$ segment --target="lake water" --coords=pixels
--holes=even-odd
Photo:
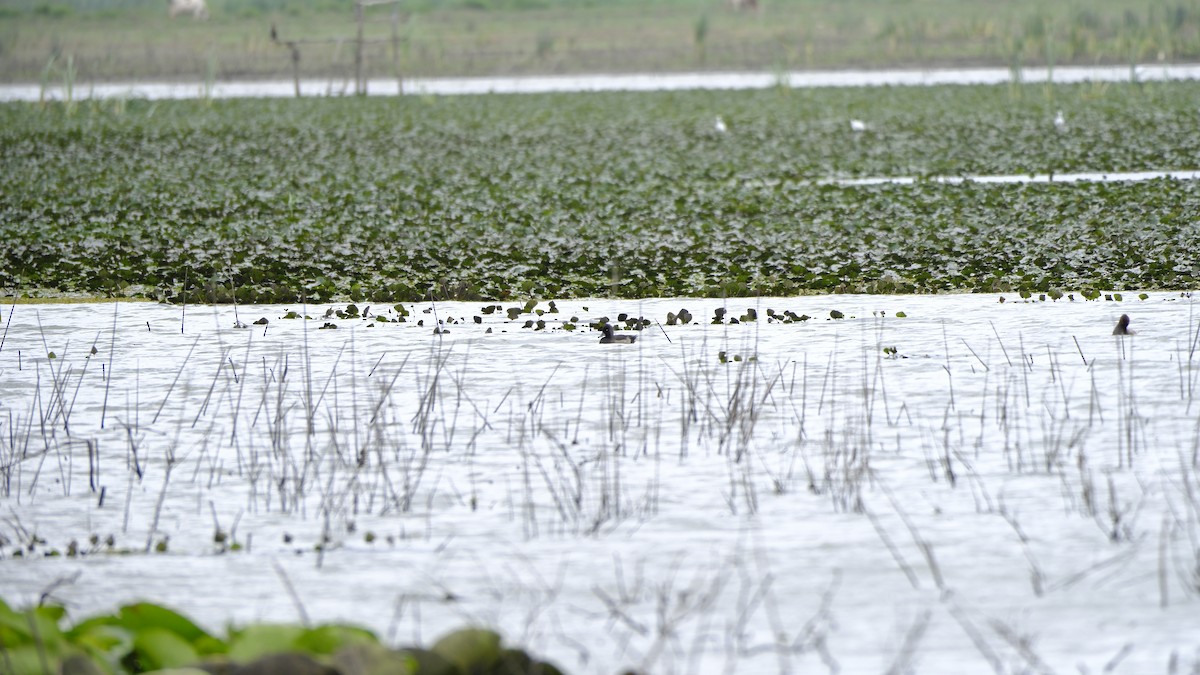
[[[405,323],[323,316],[329,307],[168,306],[145,303],[4,306],[0,395],[0,595],[13,604],[35,602],[46,588],[79,619],[143,597],[177,608],[216,631],[228,621],[300,620],[282,579],[287,577],[311,620],[363,624],[393,643],[427,642],[464,623],[488,626],[573,673],[612,673],[627,667],[658,673],[1096,672],[1189,672],[1200,666],[1195,633],[1200,608],[1200,475],[1197,470],[1200,318],[1193,298],[1177,293],[1124,294],[1122,301],[976,295],[562,301],[509,320],[510,303],[485,315],[485,303],[408,304]],[[587,322],[624,313],[651,320],[633,345],[601,345]],[[110,534],[128,555],[40,556]],[[1121,313],[1132,316],[1135,337],[1110,334]],[[686,308],[695,316],[691,325],[667,325],[667,314]],[[23,559],[12,554],[35,534],[46,541]],[[213,540],[218,529],[245,548],[234,553]],[[768,319],[768,314],[813,318],[791,324]],[[369,312],[397,319],[394,308],[372,305]],[[306,312],[314,319],[283,319],[287,310]]]
[[[1007,68],[941,68],[933,69],[861,70],[822,71],[634,74],[451,78],[411,78],[398,85],[395,79],[380,79],[367,82],[370,95],[420,94],[425,95],[452,95],[498,93],[533,93],[583,91],[649,91],[699,89],[758,89],[781,85],[795,87],[923,86],[953,84],[1000,84],[1014,81],[1014,71]],[[295,84],[289,80],[250,82],[159,82],[134,82],[76,83],[71,94],[76,98],[145,98],[149,99],[277,97],[295,96]],[[1056,83],[1200,80],[1200,64],[1140,64],[1133,66],[1073,66],[1021,69],[1017,75],[1020,81],[1034,83],[1051,81]],[[65,95],[61,83],[53,82],[44,90],[37,84],[0,85],[0,101],[36,101],[44,97],[60,99]],[[300,82],[302,96],[325,96],[353,94],[353,81],[308,79]]]

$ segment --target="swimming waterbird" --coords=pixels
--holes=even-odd
[[[600,344],[633,344],[636,340],[638,336],[624,334],[620,335],[614,334],[614,330],[611,324],[604,324],[601,329],[603,334],[600,340]]]
[[[1134,335],[1135,331],[1129,330],[1130,318],[1127,314],[1122,314],[1112,332],[1113,335]]]

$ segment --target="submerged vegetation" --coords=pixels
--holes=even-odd
[[[142,296],[176,302],[410,301],[428,297],[456,299],[786,295],[809,292],[1029,291],[1190,287],[1200,275],[1200,190],[1194,182],[1164,178],[1140,182],[844,184],[829,179],[1197,169],[1200,83],[847,89],[293,100],[169,101],[120,100],[0,105],[0,256],[0,292],[13,295]],[[728,123],[726,132],[713,128],[717,114]],[[851,118],[865,120],[865,131],[851,128]]]

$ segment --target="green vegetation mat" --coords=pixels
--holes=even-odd
[[[1160,179],[1143,182],[837,186],[818,182],[837,177],[1195,170],[1200,159],[1200,83],[1162,84],[902,88],[334,99],[6,104],[0,107],[0,291],[9,294],[141,295],[172,301],[294,302],[331,300],[506,299],[519,297],[785,295],[806,292],[909,292],[1191,287],[1200,273],[1200,189],[1195,181]],[[864,133],[851,130],[852,117],[867,122]],[[1053,124],[1058,109],[1065,113],[1066,130]],[[725,134],[714,129],[717,114],[729,125]]]
[[[392,650],[382,646],[372,632],[351,625],[325,624],[313,627],[293,624],[254,624],[239,628],[230,627],[224,639],[205,631],[187,617],[163,606],[145,602],[127,605],[112,614],[91,617],[67,629],[62,627],[68,613],[62,605],[48,604],[17,610],[0,599],[0,673],[61,673],[65,675],[116,675],[159,672],[174,675],[206,675],[210,673],[360,675],[563,675],[550,663],[538,661],[522,650],[504,647],[500,634],[485,629],[467,628],[448,633],[427,649],[414,647]]]

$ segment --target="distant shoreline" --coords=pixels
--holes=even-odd
[[[449,95],[499,93],[507,94],[568,92],[693,90],[702,89],[760,89],[778,85],[794,88],[886,86],[984,85],[1015,82],[1068,84],[1086,82],[1175,81],[1200,79],[1200,64],[1140,64],[1133,66],[1089,66],[1035,67],[1019,69],[1017,78],[1009,68],[929,68],[791,71],[784,73],[744,72],[705,72],[437,78],[402,79],[402,92],[395,79],[374,78],[368,81],[368,95]],[[95,98],[144,98],[151,99],[291,97],[295,95],[295,82],[279,79],[256,81],[147,81],[76,83],[70,89],[75,100]],[[60,83],[0,84],[0,101],[63,100],[65,88]],[[353,94],[353,84],[341,80],[307,78],[299,81],[302,96],[337,96]]]

